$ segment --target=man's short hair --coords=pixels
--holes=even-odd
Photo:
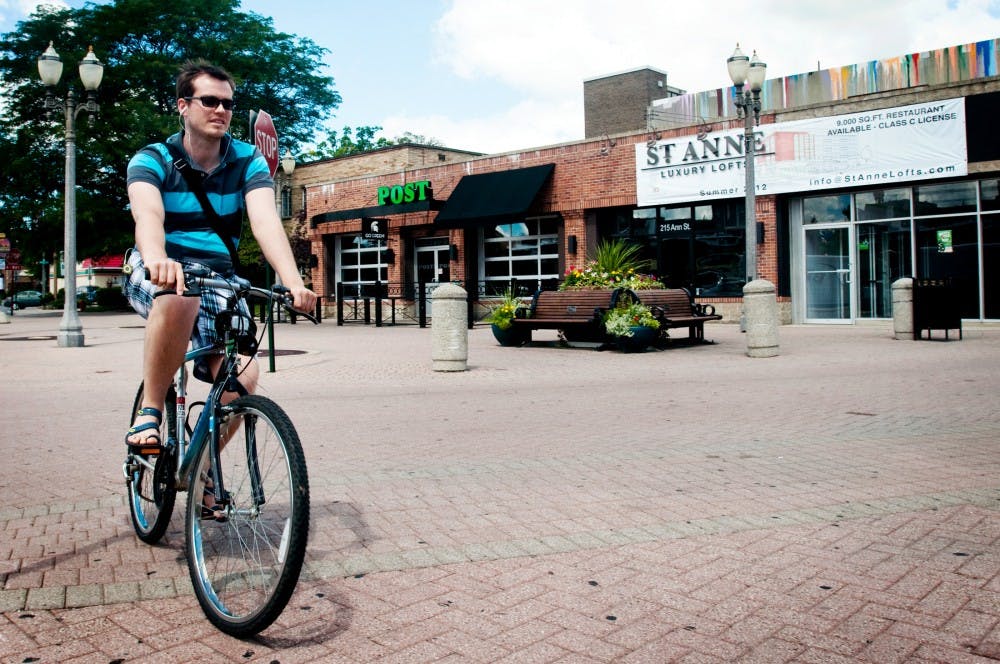
[[[193,96],[194,92],[194,79],[203,74],[210,76],[218,80],[228,82],[235,92],[236,85],[233,77],[226,70],[203,59],[186,60],[181,68],[176,81],[176,93],[178,99]]]

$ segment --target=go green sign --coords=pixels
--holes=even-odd
[[[428,200],[432,195],[432,189],[430,181],[419,181],[402,185],[386,186],[379,186],[377,192],[377,205],[383,205],[409,203]]]

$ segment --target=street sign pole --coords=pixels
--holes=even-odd
[[[276,129],[271,116],[265,111],[261,110],[256,112],[250,111],[250,127],[255,145],[262,154],[267,162],[271,177],[275,175],[279,161],[278,156],[278,145]],[[273,308],[267,316],[269,372],[275,372],[275,362]],[[268,266],[268,274],[270,274],[270,267]]]

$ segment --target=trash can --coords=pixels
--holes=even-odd
[[[914,279],[912,293],[914,339],[919,340],[923,338],[923,331],[927,329],[927,339],[931,338],[932,330],[944,330],[945,340],[949,339],[949,330],[959,330],[959,338],[962,339],[962,328],[959,295],[951,277],[940,279]]]

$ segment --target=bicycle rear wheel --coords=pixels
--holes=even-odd
[[[177,460],[175,450],[171,448],[156,455],[128,454],[124,466],[132,525],[138,537],[147,544],[154,544],[162,538],[169,524],[176,498],[175,476]],[[166,397],[163,422],[160,429],[161,441],[176,440],[176,396],[172,386]],[[143,389],[140,384],[130,415],[131,419],[142,405]]]
[[[297,582],[305,554],[309,524],[309,491],[306,467],[299,438],[289,418],[279,406],[265,397],[251,395],[238,398],[222,409],[228,415],[221,426],[236,430],[229,441],[221,447],[219,470],[224,486],[222,518],[205,518],[206,485],[213,486],[210,479],[212,460],[211,445],[206,445],[192,471],[186,513],[186,541],[189,572],[198,601],[209,620],[223,632],[238,637],[252,636],[269,626],[285,608]]]

